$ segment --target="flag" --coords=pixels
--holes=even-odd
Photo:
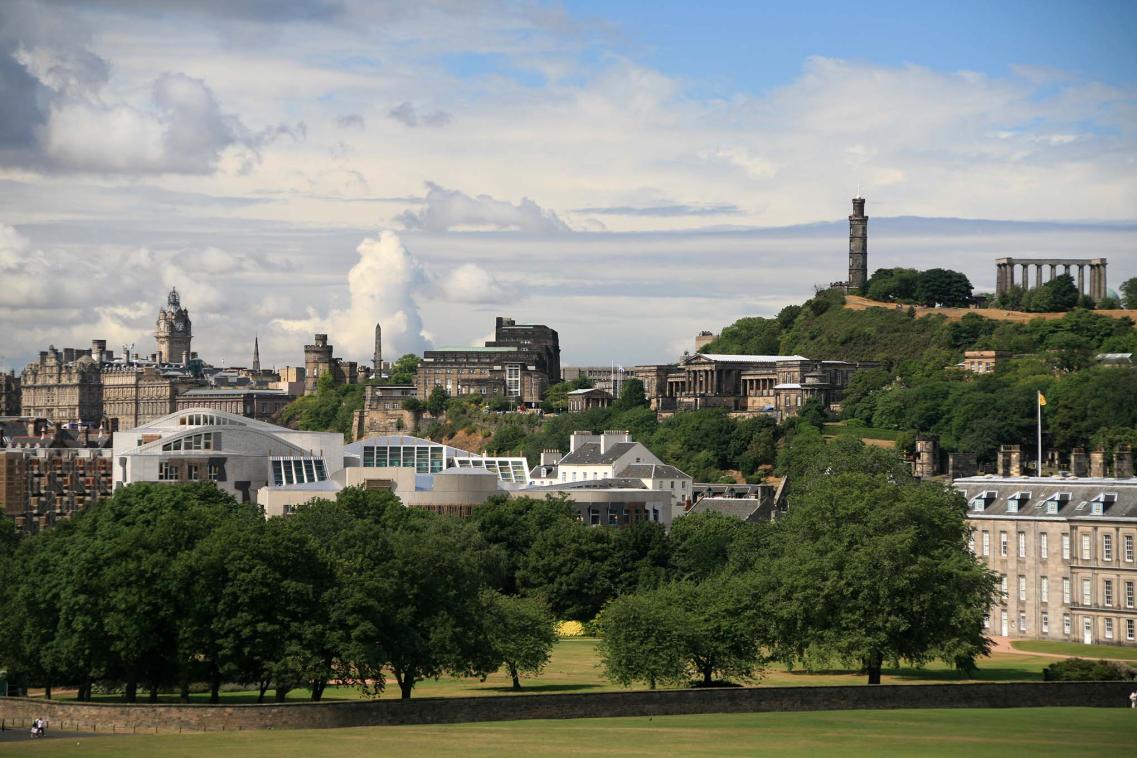
[[[1038,392],[1038,402],[1040,406],[1045,406],[1047,403],[1046,397],[1040,392]]]

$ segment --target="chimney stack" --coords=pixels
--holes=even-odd
[[[1079,477],[1083,477],[1087,476],[1088,470],[1088,465],[1086,452],[1084,448],[1073,448],[1070,455],[1070,470],[1073,476]]]
[[[1093,450],[1090,454],[1090,477],[1095,478],[1104,478],[1106,474],[1105,471],[1105,462],[1106,458],[1105,451],[1101,448]]]
[[[561,451],[554,449],[546,449],[541,451],[540,465],[554,465],[559,461],[562,456]]]
[[[1132,478],[1134,475],[1134,469],[1132,449],[1127,445],[1120,445],[1115,449],[1114,456],[1114,477],[1119,479],[1126,478]]]
[[[1000,447],[998,455],[998,475],[1004,477],[1018,477],[1022,475],[1021,462],[1021,450],[1019,445],[1013,445],[1005,444]]]

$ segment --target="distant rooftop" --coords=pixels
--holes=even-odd
[[[495,347],[473,346],[445,346],[426,351],[427,352],[476,352],[493,353],[516,352],[518,348],[512,347]]]
[[[751,355],[741,354],[737,355],[725,354],[719,354],[699,353],[690,357],[692,358],[703,357],[718,362],[768,363],[774,363],[779,361],[790,360],[803,361],[808,359],[799,355]]]

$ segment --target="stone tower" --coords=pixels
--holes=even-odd
[[[310,395],[316,393],[320,376],[332,370],[333,347],[328,344],[328,338],[326,334],[315,334],[315,343],[304,345],[305,363],[305,394]]]
[[[374,349],[373,360],[373,367],[376,378],[380,375],[382,360],[382,347],[381,324],[377,323],[375,327]]]
[[[252,363],[252,371],[256,372],[260,372],[261,368],[260,364],[259,347],[259,335],[254,338],[254,349]]]
[[[187,308],[182,308],[176,288],[172,288],[167,299],[167,306],[161,309],[158,317],[155,335],[159,362],[172,363],[185,363],[191,356],[192,327]]]
[[[849,263],[848,286],[849,292],[862,291],[868,280],[867,247],[867,230],[868,218],[865,214],[865,199],[861,197],[852,198],[853,212],[849,217]]]

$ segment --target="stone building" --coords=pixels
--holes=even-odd
[[[497,317],[494,339],[486,342],[484,347],[445,347],[425,352],[416,374],[416,386],[419,398],[427,399],[434,387],[442,387],[452,396],[468,394],[501,395],[527,407],[536,407],[541,401],[549,384],[559,381],[561,374],[559,342],[557,332],[544,325],[518,325],[513,319]]]
[[[404,401],[418,397],[415,385],[369,385],[364,388],[363,408],[354,412],[352,437],[357,440],[374,434],[394,434],[408,432],[412,433],[417,429],[420,413],[403,408]]]
[[[974,373],[993,373],[1010,358],[1010,353],[1005,351],[989,350],[971,350],[965,351],[962,366],[966,371]]]
[[[865,199],[859,196],[852,199],[853,213],[849,215],[849,236],[848,279],[844,282],[834,282],[829,286],[841,289],[851,293],[861,293],[866,285],[868,279],[867,246],[867,234],[868,218],[865,214]]]
[[[41,351],[37,361],[27,365],[21,375],[21,414],[63,423],[77,422],[97,425],[103,417],[102,399],[101,366],[88,350],[65,348],[62,352],[51,345],[46,351]]]
[[[20,381],[20,377],[15,374],[14,369],[7,372],[0,372],[0,416],[19,416],[21,412]]]
[[[1137,478],[1012,477],[978,476],[954,480],[953,486],[967,498],[971,549],[978,559],[1000,575],[1000,592],[986,619],[987,634],[1012,639],[1046,639],[1091,644],[1137,645]]]
[[[181,411],[197,408],[223,411],[247,418],[263,421],[270,421],[294,398],[282,390],[241,387],[196,387],[185,391],[176,397],[174,410]]]
[[[188,310],[182,306],[176,288],[172,288],[167,297],[167,306],[160,309],[156,324],[157,362],[187,364],[194,356],[191,350],[192,326]]]
[[[311,395],[317,392],[320,378],[331,373],[333,385],[356,384],[366,380],[366,367],[363,367],[362,380],[359,364],[354,361],[345,361],[334,356],[334,347],[328,343],[328,336],[324,334],[314,334],[314,343],[304,346],[305,361],[304,378],[304,395]]]
[[[567,394],[568,412],[582,412],[596,408],[606,408],[610,406],[614,399],[611,393],[603,389],[594,387],[571,391]]]
[[[109,424],[109,429],[123,429],[134,428],[171,413],[176,409],[177,399],[182,393],[200,385],[200,381],[183,370],[164,370],[156,366],[119,363],[111,363],[102,365],[102,414]]]
[[[1006,257],[996,260],[997,273],[996,294],[1000,296],[1016,286],[1027,290],[1041,288],[1044,282],[1044,272],[1046,282],[1054,280],[1059,274],[1059,266],[1064,270],[1060,273],[1076,278],[1076,286],[1080,295],[1088,295],[1096,304],[1108,296],[1107,275],[1107,260],[1103,258],[1083,259],[1061,258],[1031,259]],[[1016,268],[1022,273],[1016,280]],[[1087,269],[1089,273],[1088,282],[1086,275]]]
[[[689,355],[677,364],[636,366],[631,373],[641,380],[652,408],[659,411],[673,411],[720,407],[736,412],[765,413],[780,419],[796,415],[800,407],[811,398],[817,397],[827,409],[839,410],[844,391],[853,373],[863,368],[874,367],[879,364],[812,360],[801,356],[704,354]]]

